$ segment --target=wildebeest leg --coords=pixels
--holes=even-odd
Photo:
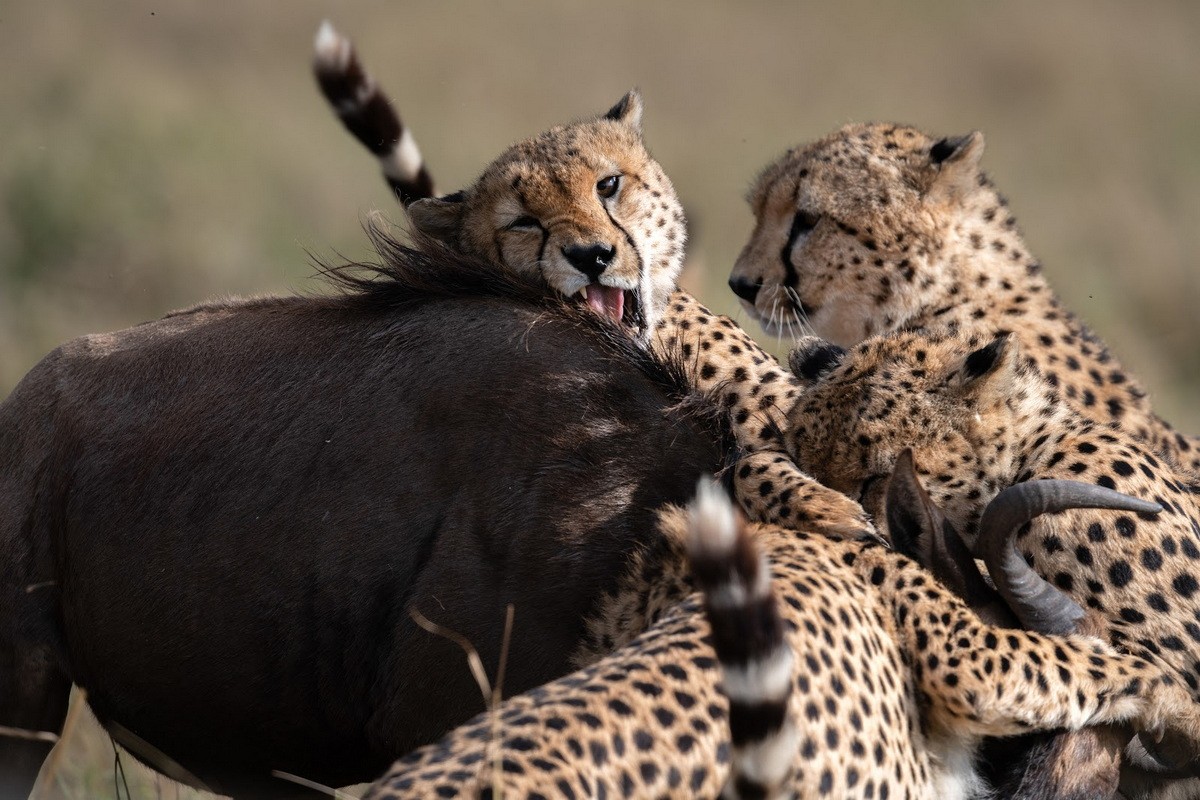
[[[11,729],[0,732],[0,800],[28,797],[42,764],[54,743],[38,738],[25,738],[24,734],[43,732],[59,733],[67,711],[71,683],[59,672],[49,648],[22,649],[11,640],[3,644],[0,654],[0,726]]]
[[[986,747],[984,760],[993,764],[995,769],[989,777],[996,787],[996,796],[1024,800],[1108,800],[1115,797],[1120,771],[1122,749],[1129,733],[1116,727],[1101,726],[1070,732],[1038,734],[1006,740],[993,740]]]
[[[30,581],[28,572],[21,573],[17,567],[0,586],[0,800],[27,797],[35,782],[40,767],[53,745],[53,737],[45,734],[59,734],[67,713],[71,683],[61,666],[63,662],[61,637],[53,621],[57,592],[48,582]],[[11,555],[14,548],[0,548],[0,553]]]
[[[42,732],[59,733],[66,715],[71,680],[62,670],[62,638],[56,624],[58,592],[51,554],[50,511],[61,508],[58,481],[46,480],[52,473],[53,413],[56,407],[55,356],[49,356],[46,369],[26,377],[0,405],[0,726],[10,729],[0,734],[0,800],[27,796],[53,743],[21,735]]]

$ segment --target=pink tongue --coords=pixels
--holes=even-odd
[[[587,286],[587,303],[596,313],[608,316],[619,324],[623,317],[624,291],[618,288],[606,286],[596,283]]]

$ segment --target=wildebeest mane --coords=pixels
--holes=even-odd
[[[438,241],[413,231],[410,235],[412,245],[400,240],[389,223],[372,216],[365,222],[364,229],[374,248],[378,260],[332,264],[318,260],[318,269],[328,282],[341,291],[348,303],[359,307],[383,310],[393,310],[435,298],[491,297],[508,299],[519,304],[568,313],[572,308],[559,296],[533,277],[519,275],[478,258],[462,254]]]
[[[364,227],[378,257],[377,261],[316,262],[320,275],[341,293],[334,301],[358,310],[385,313],[396,312],[432,300],[477,297],[496,298],[539,311],[588,334],[610,358],[632,364],[678,402],[674,410],[701,422],[726,452],[733,453],[735,443],[726,416],[714,403],[696,393],[689,384],[681,353],[676,349],[669,355],[653,354],[613,322],[591,311],[579,303],[571,303],[534,277],[517,274],[454,250],[437,241],[412,231],[412,245],[402,242],[382,220],[370,218]]]

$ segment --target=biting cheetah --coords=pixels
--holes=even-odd
[[[1098,615],[1104,626],[1097,631],[1119,649],[1166,665],[1190,693],[1193,707],[1200,696],[1200,510],[1195,477],[1156,454],[1131,434],[1084,417],[1062,399],[1061,390],[1025,358],[1015,333],[993,339],[959,330],[918,330],[873,337],[848,351],[813,337],[800,341],[790,360],[795,372],[809,376],[800,400],[792,411],[786,437],[797,466],[830,486],[859,498],[868,512],[882,509],[885,479],[899,453],[910,447],[936,501],[969,542],[988,502],[1006,487],[1046,479],[1078,479],[1159,503],[1162,513],[1111,516],[1092,511],[1074,511],[1036,521],[1019,538],[1022,556],[1043,576]]]
[[[533,274],[567,298],[577,298],[647,341],[663,313],[682,265],[686,235],[685,215],[669,178],[647,150],[642,137],[643,102],[637,90],[630,91],[603,115],[553,128],[509,147],[466,189],[440,197],[434,195],[433,182],[411,134],[358,59],[351,43],[325,22],[316,35],[314,69],[322,91],[349,130],[380,159],[382,168],[417,233],[459,251],[518,274]]]
[[[912,127],[875,123],[850,125],[810,145],[792,149],[762,172],[748,196],[756,224],[732,271],[730,285],[750,314],[761,321],[785,319],[806,323],[818,336],[847,347],[876,334],[905,329],[945,326],[990,337],[1013,332],[1026,357],[1083,417],[1131,434],[1182,467],[1200,471],[1200,439],[1178,433],[1153,413],[1145,391],[1088,327],[1061,304],[1045,278],[1040,262],[1029,252],[1007,203],[979,167],[985,144],[981,132],[938,140]]]
[[[831,540],[770,525],[742,524],[723,496],[710,494],[688,512],[665,510],[659,527],[677,543],[689,540],[697,582],[705,588],[712,633],[698,595],[677,606],[634,641],[585,669],[509,700],[436,742],[403,758],[365,795],[372,800],[430,797],[666,797],[769,796],[889,798],[910,797],[966,798],[987,796],[972,759],[981,737],[1112,722],[1171,732],[1195,743],[1200,735],[1200,717],[1186,707],[1186,691],[1152,664],[1083,634],[1049,635],[994,627],[911,560],[877,544]],[[767,567],[757,560],[760,549],[769,559],[775,594],[764,581]],[[993,531],[1010,542],[1014,529]],[[929,518],[912,508],[910,518]]]
[[[513,272],[535,275],[565,297],[577,299],[626,328],[665,358],[681,360],[695,389],[713,396],[729,409],[738,445],[760,462],[777,456],[781,446],[777,433],[796,394],[795,380],[731,320],[713,313],[674,285],[682,264],[686,234],[685,216],[670,180],[644,146],[641,124],[644,106],[638,91],[631,91],[605,114],[554,128],[511,146],[486,168],[470,187],[450,195],[433,197],[433,181],[413,137],[379,87],[362,66],[350,42],[324,22],[316,38],[314,67],[321,89],[348,129],[375,155],[419,236]],[[855,502],[800,475],[792,475],[792,494],[804,502],[810,527],[836,537],[874,536],[872,525]],[[738,477],[738,496],[749,513],[756,514],[759,479],[742,487]]]

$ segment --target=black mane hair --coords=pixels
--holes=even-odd
[[[370,217],[363,226],[374,248],[379,261],[330,264],[317,259],[318,272],[332,285],[340,291],[347,302],[359,308],[389,311],[435,298],[488,297],[508,299],[520,305],[531,306],[572,316],[573,307],[534,277],[519,275],[478,258],[466,255],[434,239],[411,231],[412,245],[405,244],[380,217]]]
[[[363,226],[379,258],[376,262],[343,262],[335,265],[314,258],[319,274],[341,294],[335,301],[357,310],[379,313],[395,312],[429,300],[480,297],[504,299],[515,305],[535,309],[585,333],[611,358],[632,364],[677,402],[673,410],[702,424],[733,459],[736,447],[728,415],[721,412],[716,403],[695,391],[688,380],[681,353],[676,349],[668,355],[652,353],[615,323],[576,303],[571,303],[536,277],[516,274],[481,259],[462,254],[436,240],[411,232],[412,246],[401,241],[385,221],[370,217]]]

